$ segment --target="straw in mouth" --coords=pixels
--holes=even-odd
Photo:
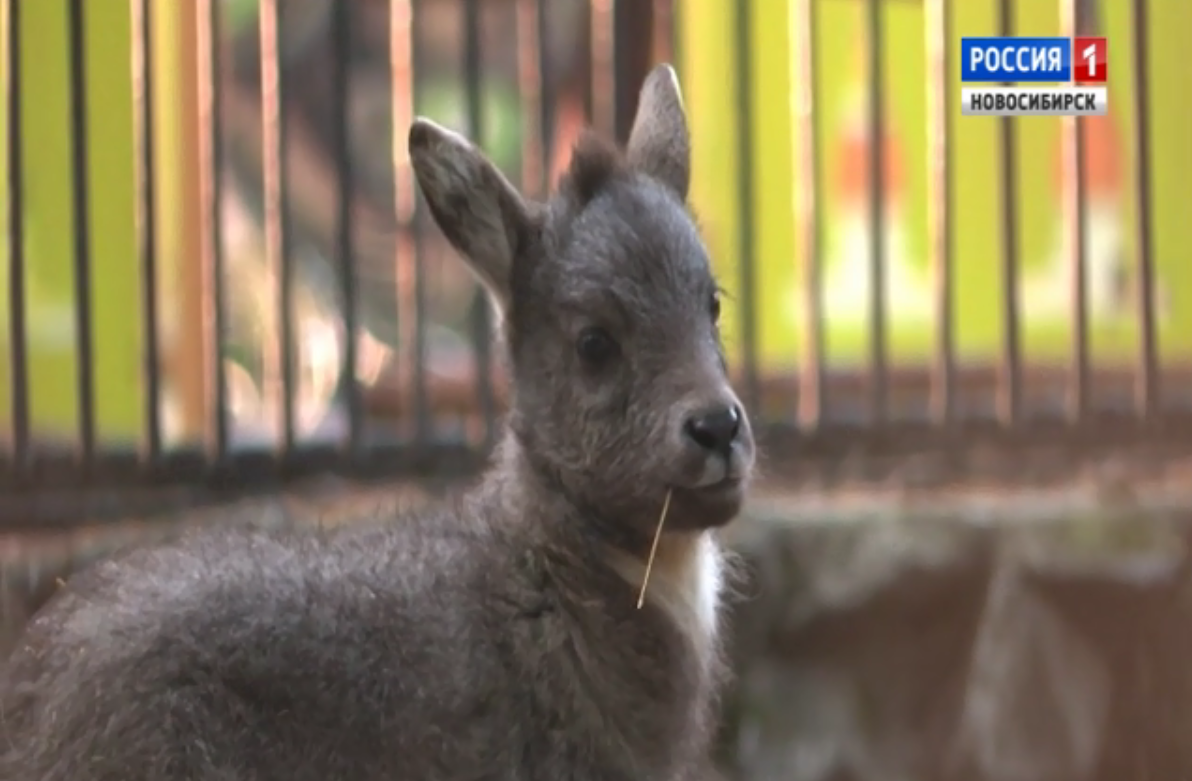
[[[668,511],[673,489],[668,489],[661,512],[644,573],[637,603],[637,609],[641,609],[644,604],[645,596],[652,568],[657,552],[659,542]]]

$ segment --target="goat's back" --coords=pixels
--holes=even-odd
[[[529,721],[506,691],[524,661],[501,626],[523,606],[510,548],[474,525],[442,515],[411,518],[395,524],[322,533],[205,531],[167,547],[136,551],[79,575],[36,617],[0,676],[0,780],[12,781],[119,781],[191,779],[324,781],[447,777],[502,764],[492,747],[516,746],[522,739],[513,732]]]

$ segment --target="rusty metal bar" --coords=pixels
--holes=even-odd
[[[469,134],[474,143],[483,149],[486,145],[487,130],[483,116],[483,56],[481,38],[481,21],[480,0],[463,0],[464,20],[464,72]],[[473,335],[476,361],[476,391],[484,432],[484,447],[491,447],[496,437],[496,409],[493,390],[492,321],[489,296],[477,286]]]
[[[74,285],[75,332],[77,355],[76,372],[79,420],[78,456],[85,470],[89,470],[95,454],[95,421],[93,323],[90,242],[86,64],[84,0],[70,0],[68,7],[68,37],[70,48],[69,63],[72,189],[72,213],[74,225],[73,269]]]
[[[934,271],[935,347],[933,359],[930,407],[932,417],[937,424],[946,425],[952,421],[955,410],[955,357],[953,304],[952,207],[953,191],[951,174],[952,88],[952,64],[949,54],[953,39],[950,0],[929,0],[926,4],[926,27],[925,34],[929,79],[927,93],[928,115],[927,131],[929,252],[931,266]]]
[[[24,179],[21,68],[22,46],[20,31],[20,0],[8,0],[5,6],[7,35],[7,146],[8,180],[7,184],[8,262],[8,308],[11,438],[10,446],[11,466],[18,475],[26,468],[30,452],[30,426],[28,344],[26,324],[23,186]]]
[[[737,162],[738,252],[740,296],[739,317],[740,315],[744,382],[742,388],[743,402],[756,414],[760,414],[759,404],[761,400],[757,356],[757,318],[755,228],[753,136],[754,120],[752,93],[752,69],[751,20],[752,0],[739,0],[736,5],[734,24],[735,40],[735,87],[737,126]]]
[[[676,41],[677,37],[675,28],[676,20],[675,0],[652,0],[653,34],[653,41],[651,47],[651,57],[656,62],[669,62],[678,72],[678,64],[675,60],[677,53]]]
[[[209,427],[206,438],[209,458],[218,465],[226,459],[229,443],[229,413],[225,367],[222,358],[222,349],[226,328],[226,283],[224,269],[222,201],[223,175],[222,108],[219,86],[222,71],[221,0],[196,0],[198,34],[196,44],[199,63],[198,93],[199,115],[203,131],[200,135],[199,159],[200,163],[201,233],[201,257],[203,288],[199,291],[203,313],[206,374],[204,385],[205,420]]]
[[[626,143],[630,135],[638,101],[641,84],[657,62],[654,52],[656,41],[657,22],[653,0],[612,0],[612,35],[613,45],[611,58],[613,93],[613,138],[620,143]]]
[[[142,368],[145,395],[143,459],[152,465],[159,458],[162,444],[161,418],[161,363],[160,359],[156,221],[155,150],[153,122],[154,107],[153,14],[154,0],[141,0],[132,4],[133,26],[133,48],[134,109],[136,113],[136,133],[138,169],[137,204],[140,253],[142,315],[144,322]]]
[[[286,113],[283,57],[281,43],[281,2],[277,0],[259,0],[260,74],[262,121],[263,177],[265,255],[275,289],[280,344],[265,375],[271,379],[265,389],[265,398],[271,397],[280,404],[280,451],[286,455],[293,450],[295,438],[295,351],[292,256],[290,238],[285,158],[286,135],[285,128]]]
[[[547,86],[546,75],[552,66],[550,59],[548,42],[550,38],[549,16],[547,0],[535,0],[537,19],[536,31],[538,44],[537,53],[537,65],[541,95],[539,123],[541,135],[541,177],[542,187],[541,191],[544,195],[549,192],[552,185],[551,176],[551,162],[554,157],[554,131],[557,115],[557,81]]]
[[[999,421],[1006,426],[1017,425],[1021,414],[1022,380],[1022,362],[1020,328],[1019,283],[1019,225],[1017,195],[1018,189],[1016,166],[1017,151],[1015,118],[1004,117],[999,120],[999,148],[1001,168],[1002,246],[1001,273],[1003,285],[1002,310],[1002,339],[997,392],[997,406]],[[1013,36],[1013,9],[1011,0],[998,0],[998,35]]]
[[[123,461],[119,452],[97,453],[96,472],[104,476],[103,483],[88,487],[79,486],[75,469],[46,469],[38,473],[36,489],[0,492],[0,527],[6,534],[28,530],[45,531],[47,526],[78,529],[80,518],[91,524],[161,516],[163,511],[185,515],[199,508],[285,490],[286,483],[324,476],[341,468],[343,454],[328,448],[299,447],[280,469],[274,457],[255,448],[233,450],[219,470],[213,470],[203,458],[175,457],[164,459],[155,475],[141,469],[127,470],[117,468]],[[415,449],[396,441],[370,443],[367,459],[358,459],[352,473],[366,480],[392,481],[398,475],[407,486],[452,482],[473,477],[484,465],[486,455],[461,442],[441,441],[433,448]]]
[[[799,168],[797,175],[802,251],[802,283],[803,299],[802,340],[797,421],[808,428],[818,426],[822,420],[824,403],[825,346],[821,252],[823,244],[823,222],[820,187],[820,135],[817,121],[819,102],[818,68],[817,63],[818,0],[799,0],[792,23],[795,29],[796,50],[800,53],[796,85],[798,102]]]
[[[334,63],[333,80],[334,131],[333,152],[338,186],[336,252],[338,256],[345,346],[341,371],[341,381],[346,397],[348,425],[345,447],[350,456],[360,450],[363,422],[362,397],[358,381],[359,359],[359,323],[356,256],[353,238],[353,194],[355,178],[352,163],[349,112],[352,91],[351,56],[353,48],[352,21],[352,5],[341,1],[332,5],[332,43]]]
[[[429,317],[426,264],[422,227],[425,223],[420,219],[418,201],[413,191],[412,168],[411,173],[411,205],[408,264],[409,274],[407,293],[410,299],[405,310],[412,313],[406,331],[411,335],[412,347],[410,370],[411,395],[414,418],[414,438],[419,447],[424,446],[433,438],[434,420],[429,400],[427,361],[427,324]],[[418,31],[423,7],[422,0],[412,0],[410,4],[410,35],[408,41],[408,57],[410,68],[408,101],[412,111],[417,104],[421,86],[416,69],[417,65],[422,59]],[[482,394],[484,389],[478,388],[477,393]]]
[[[593,127],[610,138],[616,134],[616,119],[615,38],[614,31],[615,0],[590,0],[590,35],[591,75],[590,82],[591,122]]]
[[[667,9],[666,18],[666,25],[662,34],[668,37],[670,47],[669,52],[669,58],[681,81],[683,77],[683,65],[685,54],[683,49],[682,18],[683,10],[675,0],[662,0],[665,4]]]
[[[874,425],[882,426],[888,421],[888,375],[885,246],[886,233],[885,216],[885,136],[884,125],[882,0],[866,0],[865,38],[868,45],[867,102],[868,109],[870,242],[869,270],[870,278],[870,360],[871,382],[870,407]]]
[[[414,71],[414,9],[411,0],[389,0],[389,47],[391,82],[393,142],[394,202],[397,231],[395,254],[395,296],[397,311],[397,353],[401,370],[399,392],[401,399],[417,398],[420,384],[418,374],[422,365],[421,348],[417,335],[420,301],[417,288],[419,272],[417,252],[412,239],[415,224],[416,190],[408,150],[408,129],[413,121]],[[422,439],[429,421],[421,421],[420,407],[413,412],[402,407],[402,428],[408,430],[412,425],[415,438]]]
[[[545,59],[545,0],[516,0],[517,58],[518,88],[522,109],[522,156],[521,187],[531,197],[543,197],[548,189],[549,158],[545,147],[550,128],[546,105],[547,101],[543,75],[549,66]]]
[[[1062,194],[1066,240],[1071,268],[1070,278],[1072,302],[1073,336],[1067,402],[1067,415],[1072,422],[1078,422],[1086,416],[1088,405],[1089,360],[1085,230],[1086,214],[1084,191],[1086,185],[1084,123],[1079,117],[1062,117],[1063,137]],[[1080,0],[1061,0],[1061,24],[1067,37],[1080,34]]]
[[[1136,408],[1140,417],[1149,420],[1155,418],[1159,408],[1160,383],[1157,350],[1152,198],[1151,188],[1152,162],[1150,131],[1149,37],[1147,0],[1133,0],[1134,90],[1136,182],[1135,195],[1137,202],[1137,287],[1140,342],[1138,372],[1135,392]]]
[[[209,454],[214,450],[213,416],[210,410],[214,400],[212,357],[217,354],[210,312],[212,294],[205,243],[210,235],[206,198],[208,151],[205,95],[208,47],[201,41],[207,34],[209,8],[200,4],[190,4],[191,15],[178,14],[164,32],[169,32],[163,51],[178,49],[173,65],[178,68],[176,145],[171,178],[178,235],[173,250],[178,277],[171,289],[169,312],[178,327],[172,329],[162,357],[175,421],[174,433],[191,445],[206,445]],[[165,12],[159,2],[157,11]]]

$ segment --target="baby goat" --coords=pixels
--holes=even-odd
[[[484,480],[446,507],[330,529],[259,532],[208,529],[168,545],[136,549],[75,576],[35,619],[0,674],[0,780],[13,781],[682,781],[704,778],[721,670],[716,633],[724,563],[715,532],[738,514],[755,456],[751,428],[727,378],[717,326],[720,303],[705,248],[685,206],[690,176],[689,134],[673,69],[661,65],[647,77],[628,146],[622,151],[591,136],[580,142],[557,192],[545,203],[528,202],[467,140],[422,118],[410,127],[408,144],[414,170],[436,223],[486,286],[500,309],[514,389],[507,429]],[[669,492],[669,508],[644,608],[635,606],[653,534]]]

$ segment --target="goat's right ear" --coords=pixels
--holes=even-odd
[[[641,90],[637,112],[629,137],[626,151],[630,163],[667,186],[683,201],[687,199],[691,176],[690,136],[680,88],[675,70],[668,64],[659,64],[647,75]]]
[[[490,291],[504,311],[509,306],[513,260],[532,226],[533,219],[528,204],[490,160],[464,137],[425,118],[417,118],[409,129],[408,146],[412,166],[434,219],[448,240],[464,257],[473,271]]]

